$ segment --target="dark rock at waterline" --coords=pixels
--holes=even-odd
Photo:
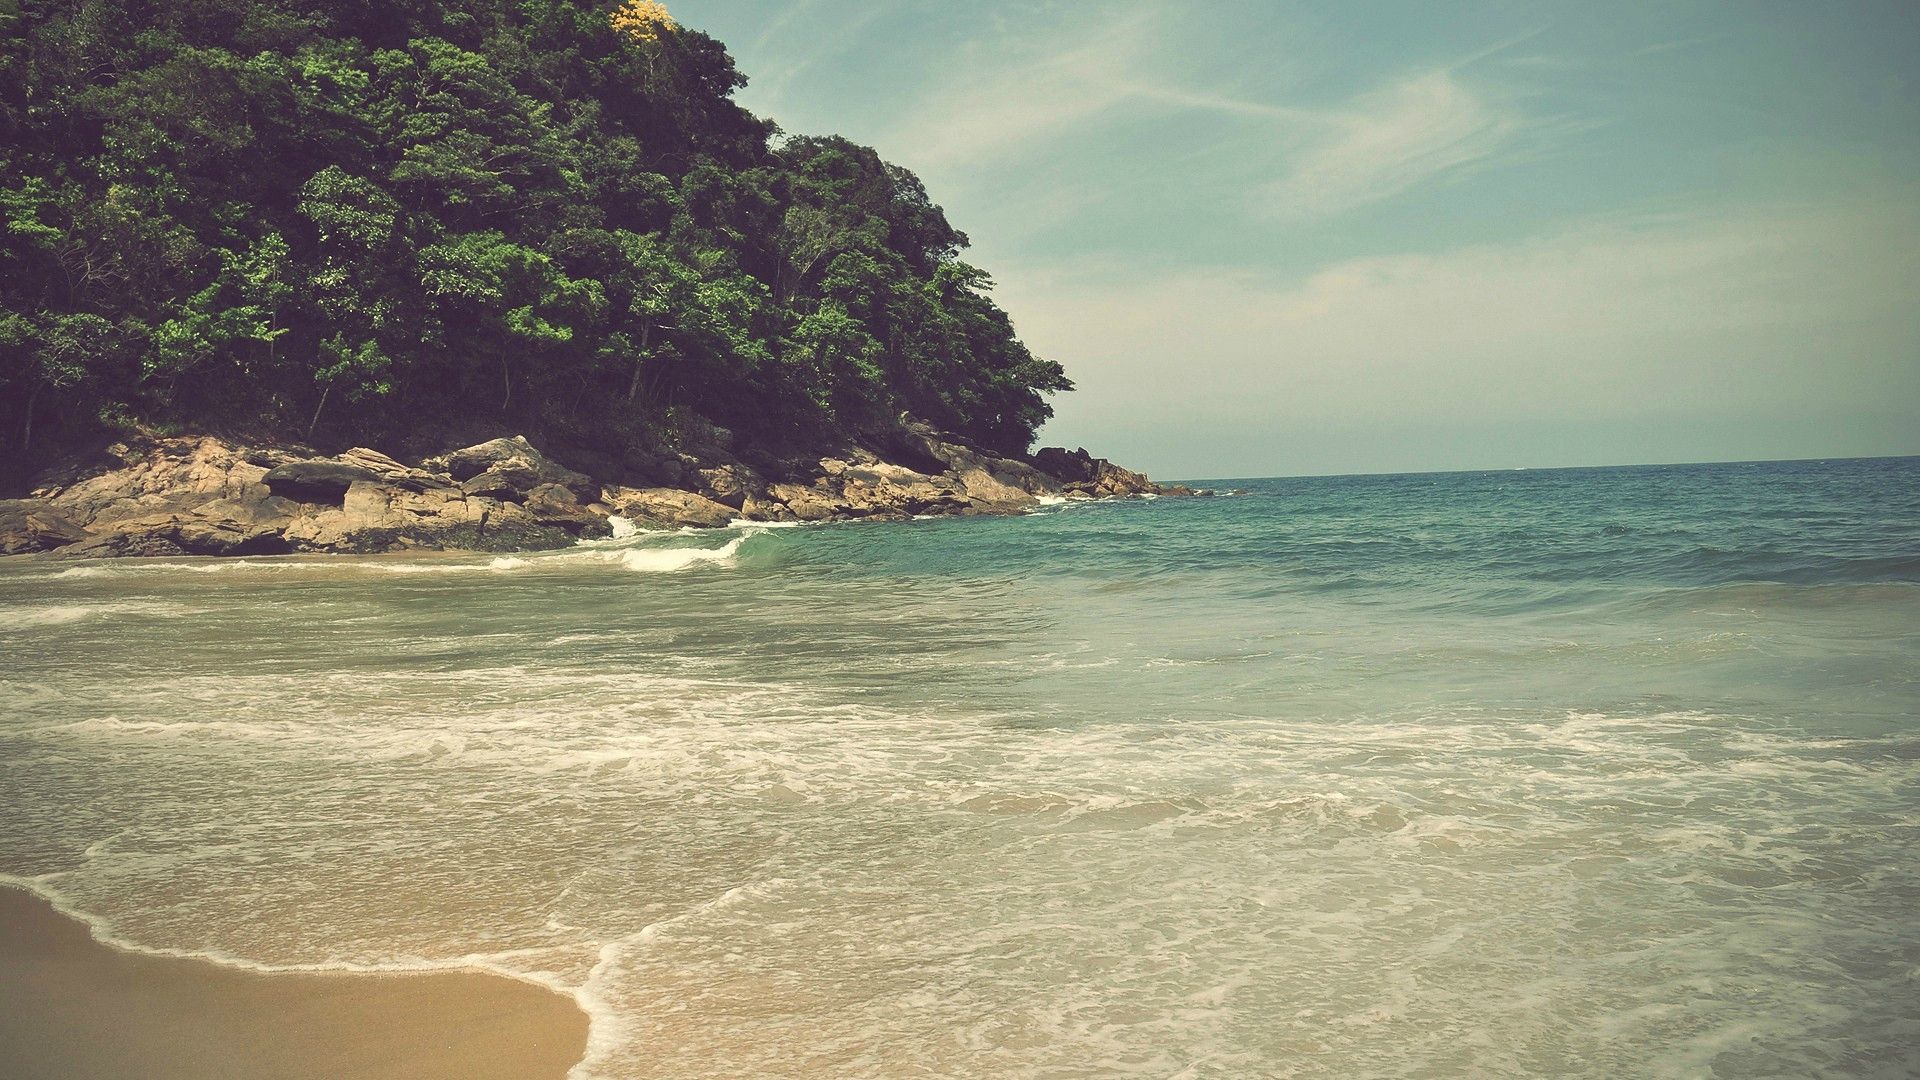
[[[1165,488],[1156,485],[1143,474],[1119,466],[1106,459],[1093,457],[1083,448],[1070,451],[1060,447],[1045,447],[1033,455],[1034,466],[1061,481],[1069,492],[1096,497],[1149,494],[1188,495],[1192,490],[1177,487]]]
[[[45,551],[86,540],[90,535],[85,528],[65,514],[37,500],[0,500],[0,554],[12,555]]]

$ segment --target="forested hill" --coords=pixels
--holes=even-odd
[[[995,450],[1022,453],[1050,410],[1043,395],[1070,387],[1057,363],[1034,358],[988,295],[988,276],[957,258],[966,243],[911,173],[842,138],[787,137],[731,100],[744,81],[721,44],[640,0],[61,0],[0,0],[0,418],[11,459],[123,424],[265,432],[320,445],[381,444],[467,418],[606,445],[664,439],[695,417],[767,437],[858,431],[907,411]]]

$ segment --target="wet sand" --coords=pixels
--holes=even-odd
[[[534,985],[487,973],[461,971],[390,975],[256,973],[203,962],[131,953],[98,943],[84,926],[28,892],[0,887],[0,1072],[13,1080],[316,1080],[561,1079],[584,1053],[588,1019],[570,998]]]

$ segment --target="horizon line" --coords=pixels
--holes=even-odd
[[[1172,477],[1164,483],[1218,483],[1247,480],[1293,479],[1331,479],[1355,477],[1432,476],[1520,472],[1548,472],[1694,466],[1828,463],[1858,461],[1894,461],[1920,458],[1920,452],[1900,454],[1872,455],[1842,455],[1786,458],[1744,458],[1697,461],[1660,461],[1617,463],[1594,465],[1519,466],[1476,468],[1453,468],[1312,473],[1289,473],[1260,475]]]

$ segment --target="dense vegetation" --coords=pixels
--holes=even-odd
[[[463,415],[605,443],[665,438],[690,415],[757,432],[855,431],[906,410],[998,450],[1024,451],[1050,410],[1042,395],[1069,387],[1057,364],[1032,357],[988,294],[987,275],[956,258],[966,243],[912,174],[841,138],[787,137],[731,100],[743,80],[719,42],[673,23],[657,3],[584,0],[0,0],[0,424],[16,449],[72,438],[101,423],[247,428],[325,443],[392,438],[421,424]]]

